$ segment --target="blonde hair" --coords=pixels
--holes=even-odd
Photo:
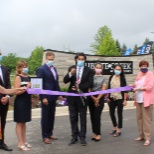
[[[21,61],[23,60],[19,61],[18,62],[16,66],[16,74],[21,74],[22,73],[22,69],[25,65],[27,68],[28,65],[26,61]]]

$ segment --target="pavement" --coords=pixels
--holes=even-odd
[[[112,126],[108,111],[107,103],[102,113],[101,121],[102,125],[101,129],[102,135],[102,141],[98,142],[91,141],[92,134],[91,130],[91,126],[89,112],[87,115],[87,146],[80,146],[80,142],[74,145],[68,147],[68,144],[71,138],[71,134],[70,125],[67,107],[57,107],[56,114],[55,124],[54,135],[58,137],[58,140],[54,141],[49,145],[43,143],[41,138],[40,119],[40,109],[32,109],[32,116],[33,118],[31,122],[27,123],[27,139],[33,146],[30,151],[20,151],[17,147],[17,138],[15,132],[15,124],[12,119],[12,111],[9,111],[7,121],[5,136],[6,137],[5,141],[9,147],[13,148],[13,152],[7,152],[0,150],[0,154],[18,154],[22,153],[35,154],[103,154],[133,154],[154,154],[154,140],[152,139],[151,145],[147,147],[143,146],[143,141],[138,142],[133,140],[138,136],[138,132],[137,128],[136,119],[135,109],[132,102],[128,102],[127,108],[125,107],[123,115],[124,118],[123,123],[122,135],[118,137],[114,137],[107,132],[112,131]],[[153,130],[152,136],[154,139],[154,131]],[[154,128],[154,122],[153,125]]]

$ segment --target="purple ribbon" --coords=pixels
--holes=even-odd
[[[88,96],[101,94],[112,93],[124,91],[129,91],[133,89],[133,87],[131,86],[127,86],[123,87],[115,88],[104,90],[93,92],[85,93],[81,94],[73,93],[66,92],[54,91],[39,89],[31,88],[27,89],[28,94],[40,94],[53,95],[68,96]]]

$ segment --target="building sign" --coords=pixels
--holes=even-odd
[[[120,64],[123,68],[125,74],[133,74],[133,62],[131,61],[86,61],[85,64],[85,66],[87,66],[91,68],[92,69],[94,68],[94,64],[97,62],[98,62],[102,63],[103,67],[103,74],[106,75],[111,75],[113,73],[113,69],[115,65]]]

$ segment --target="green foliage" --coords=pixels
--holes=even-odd
[[[138,48],[137,44],[135,44],[133,49],[132,54],[136,54],[136,52]]]
[[[17,57],[15,53],[9,53],[8,56],[4,56],[2,60],[2,65],[6,66],[8,69],[10,73],[14,72],[16,67],[16,64],[19,58]]]
[[[73,50],[69,50],[68,52],[73,53],[77,53],[77,52]]]
[[[43,52],[44,48],[42,47],[36,47],[32,52],[30,57],[29,58],[28,62],[29,66],[29,74],[35,74],[36,70],[42,65]]]
[[[150,42],[149,38],[146,38],[144,42],[143,41],[143,45],[148,43],[149,42]]]
[[[124,55],[124,53],[127,49],[127,47],[124,43],[121,48],[121,55]]]
[[[110,33],[107,33],[104,37],[100,45],[99,50],[97,53],[99,55],[114,56],[120,55],[120,54],[117,48],[116,43],[113,38],[112,38]]]
[[[92,47],[91,51],[95,54],[97,54],[100,49],[100,47],[104,38],[106,35],[107,34],[111,35],[112,36],[111,30],[105,25],[106,26],[101,27],[98,31],[94,38],[95,42],[90,45],[91,49]]]
[[[116,46],[117,48],[119,53],[121,53],[121,46],[117,38],[116,42]]]
[[[62,87],[59,89],[63,92],[67,92],[68,90],[68,88],[66,87]]]

